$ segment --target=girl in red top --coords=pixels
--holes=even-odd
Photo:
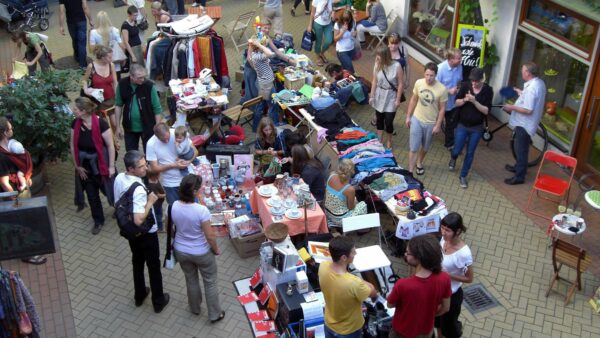
[[[92,89],[103,89],[103,94],[104,100],[98,104],[98,110],[105,110],[114,106],[115,100],[115,89],[117,85],[117,77],[114,64],[112,62],[112,48],[101,45],[96,45],[94,48],[94,52],[96,59],[89,64],[83,77],[83,92],[90,97],[92,94]],[[111,115],[111,123],[115,124]]]

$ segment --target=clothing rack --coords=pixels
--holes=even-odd
[[[0,338],[17,337],[23,336],[36,338],[41,336],[41,326],[39,317],[32,297],[28,289],[17,272],[5,270],[0,267]]]

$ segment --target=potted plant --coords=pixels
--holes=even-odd
[[[34,166],[34,174],[42,169],[44,161],[65,160],[70,153],[70,133],[73,116],[67,108],[69,101],[66,92],[79,90],[80,72],[73,70],[54,70],[46,72],[38,72],[35,77],[26,77],[16,80],[11,84],[0,87],[0,114],[9,118],[13,126],[15,139],[21,142],[25,148],[30,152]]]

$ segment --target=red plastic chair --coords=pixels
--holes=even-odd
[[[548,150],[545,153],[537,174],[536,179],[532,187],[528,201],[526,211],[537,216],[551,220],[553,215],[547,216],[536,212],[531,209],[531,203],[535,192],[537,197],[554,202],[558,204],[565,198],[568,205],[569,192],[570,187],[577,164],[577,160],[573,157],[558,153],[554,151]],[[556,168],[550,173],[548,173],[548,166],[551,164],[556,164]],[[541,192],[547,195],[556,196],[559,200],[552,198],[545,197],[539,194]]]

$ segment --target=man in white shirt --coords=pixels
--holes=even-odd
[[[515,174],[513,177],[505,179],[505,183],[509,185],[524,184],[528,165],[528,155],[531,139],[535,135],[542,116],[544,111],[546,88],[544,81],[539,78],[539,66],[532,62],[525,62],[522,66],[521,71],[522,79],[525,81],[523,90],[515,88],[519,96],[515,104],[506,104],[502,109],[506,112],[510,112],[511,116],[509,121],[510,125],[515,126],[515,141],[516,163],[514,166],[506,164],[505,169]]]
[[[133,277],[135,292],[134,298],[136,307],[141,306],[148,295],[152,290],[152,301],[155,313],[160,313],[169,302],[170,298],[169,294],[163,292],[162,278],[159,254],[159,247],[156,224],[153,209],[153,205],[159,197],[152,192],[148,193],[141,178],[147,175],[147,163],[142,154],[136,150],[132,150],[125,153],[124,160],[126,172],[118,174],[114,183],[114,195],[116,200],[120,199],[123,194],[127,192],[130,186],[136,182],[142,184],[133,191],[133,220],[137,226],[147,223],[153,224],[147,233],[129,241],[130,248],[132,253]],[[150,281],[150,288],[146,287],[144,275],[144,264],[148,265],[148,273]]]
[[[179,199],[179,186],[183,177],[180,170],[187,168],[190,164],[192,160],[187,160],[179,159],[177,154],[174,129],[170,129],[165,123],[159,123],[154,126],[154,135],[149,140],[146,147],[147,152],[146,157],[150,165],[150,170],[157,173],[161,173],[161,182],[165,190],[167,201],[169,205]],[[197,158],[197,151],[194,147],[194,158]]]

